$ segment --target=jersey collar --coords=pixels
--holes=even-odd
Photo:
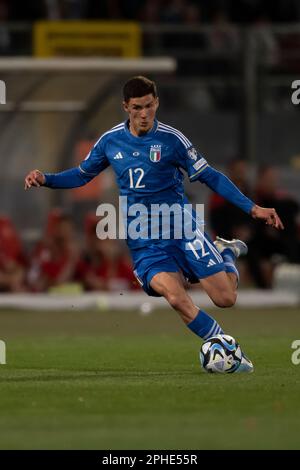
[[[156,132],[158,127],[158,122],[156,118],[154,121],[153,127],[145,134],[141,136],[135,136],[130,132],[129,127],[129,120],[125,121],[124,125],[125,131],[128,137],[136,141],[140,141],[151,140],[154,136]]]

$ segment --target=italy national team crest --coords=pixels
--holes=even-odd
[[[161,145],[152,145],[150,149],[150,160],[153,162],[159,162],[161,158]]]

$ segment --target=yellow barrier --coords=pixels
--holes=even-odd
[[[141,56],[141,31],[139,25],[134,22],[86,21],[41,21],[34,24],[34,55],[38,57],[79,56],[102,56],[130,58]]]

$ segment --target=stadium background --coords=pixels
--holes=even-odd
[[[6,83],[6,105],[0,105],[0,159],[1,163],[0,234],[0,305],[0,338],[7,342],[7,366],[1,366],[3,430],[8,429],[1,448],[244,448],[297,448],[299,371],[290,361],[292,341],[299,337],[300,236],[299,219],[300,189],[299,106],[292,103],[292,83],[300,78],[300,9],[298,1],[265,1],[119,0],[28,1],[23,7],[18,1],[0,0],[0,79]],[[104,243],[96,246],[94,236],[96,206],[102,202],[117,203],[117,190],[110,169],[88,187],[74,191],[32,190],[24,193],[23,180],[29,170],[36,167],[44,171],[58,171],[76,165],[103,132],[123,119],[121,88],[127,78],[141,71],[141,64],[126,69],[131,60],[153,59],[152,66],[144,73],[157,81],[161,103],[158,118],[184,132],[211,164],[224,171],[250,196],[277,208],[286,225],[285,233],[278,236],[244,217],[199,184],[187,184],[187,192],[193,203],[205,202],[207,224],[212,233],[227,236],[239,236],[249,241],[251,257],[240,264],[241,276],[240,310],[230,313],[214,312],[218,320],[244,343],[261,366],[252,382],[235,379],[221,383],[199,375],[196,355],[199,344],[168,311],[152,310],[166,306],[163,301],[149,300],[138,288],[131,275],[125,245]],[[180,407],[182,392],[190,398],[203,387],[201,399],[206,400],[207,408]],[[228,397],[215,404],[221,386],[229,393],[237,393],[235,412]],[[228,418],[238,424],[232,440],[221,432]],[[112,57],[119,62],[118,69],[101,68],[101,59]],[[212,305],[202,293],[191,292],[202,307]],[[40,388],[56,396],[48,404],[39,398]],[[59,387],[70,391],[70,400],[61,398]],[[197,421],[203,418],[207,434],[199,432]],[[139,401],[132,401],[131,388],[141,393]],[[21,441],[24,428],[29,428],[27,440]],[[180,433],[181,423],[186,423],[186,433]],[[145,386],[153,391],[152,399],[145,391]],[[96,59],[92,67],[85,66],[90,59]],[[81,418],[86,437],[80,433]],[[26,404],[22,411],[22,393]],[[220,431],[214,436],[215,424]],[[54,438],[59,426],[62,432]],[[168,404],[169,392],[173,398]]]

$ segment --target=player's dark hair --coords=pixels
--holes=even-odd
[[[124,101],[127,102],[132,98],[137,98],[145,96],[151,93],[155,99],[157,96],[157,88],[155,82],[143,76],[135,76],[126,82],[123,88],[123,93]]]

